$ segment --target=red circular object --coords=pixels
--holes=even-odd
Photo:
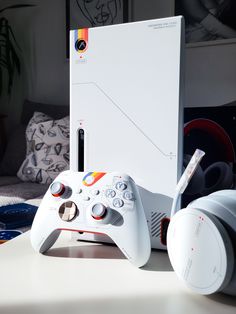
[[[218,142],[223,145],[225,153],[226,161],[230,162],[234,162],[235,160],[235,154],[233,145],[230,138],[224,129],[217,123],[211,120],[207,119],[195,119],[185,124],[184,130],[184,136],[187,136],[191,131],[195,129],[198,130],[202,130],[213,136],[217,141]]]

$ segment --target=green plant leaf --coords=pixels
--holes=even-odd
[[[19,75],[21,72],[21,65],[19,56],[18,56],[16,48],[21,51],[21,49],[17,41],[13,31],[8,21],[5,17],[1,17],[0,20],[0,97],[3,92],[3,85],[2,81],[3,77],[3,69],[7,71],[7,91],[9,96],[12,90],[14,78],[16,71]],[[0,10],[0,14],[8,10],[18,9],[38,6],[31,4],[19,4],[17,5],[11,5],[4,8]],[[5,77],[5,71],[4,74]]]

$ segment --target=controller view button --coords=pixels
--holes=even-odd
[[[59,197],[63,195],[65,191],[65,187],[62,183],[58,182],[54,182],[50,187],[50,191],[53,196],[55,197]]]
[[[134,196],[132,192],[130,191],[125,191],[123,194],[124,199],[126,200],[130,200],[130,201],[134,200]]]
[[[106,216],[107,212],[107,208],[101,203],[98,203],[96,204],[92,207],[91,212],[92,217],[96,220],[101,220]]]
[[[112,189],[107,189],[105,192],[105,196],[108,198],[114,198],[116,194],[116,192]]]
[[[117,198],[113,200],[113,206],[117,208],[121,208],[124,204],[124,201],[121,199]]]
[[[70,221],[74,219],[78,213],[79,212],[77,207],[75,203],[71,201],[67,201],[60,206],[59,210],[59,214],[60,218],[64,221]]]
[[[116,189],[120,191],[124,191],[127,187],[127,186],[128,185],[123,182],[117,182],[116,185]]]

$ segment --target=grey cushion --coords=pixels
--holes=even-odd
[[[48,116],[39,112],[35,112],[26,129],[27,151],[27,155],[18,172],[17,175],[22,181],[35,182],[43,184],[48,184],[52,182],[60,172],[69,169],[69,116],[57,120],[53,120]]]
[[[15,176],[21,165],[24,159],[25,159],[26,149],[25,131],[26,127],[21,125],[19,125],[12,133],[10,136],[6,150],[1,163],[0,166],[0,176]]]
[[[13,185],[0,186],[0,206],[1,206],[23,202],[27,200],[36,198],[47,192],[48,186],[48,185],[39,184],[35,183],[27,183],[23,182],[25,183],[11,184]]]
[[[22,182],[21,181],[18,177],[14,176],[0,176],[0,187],[6,185],[12,185],[18,183]]]

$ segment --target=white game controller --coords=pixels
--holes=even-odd
[[[138,267],[145,265],[149,259],[151,251],[150,237],[147,223],[139,194],[136,186],[133,180],[127,174],[113,173],[89,172],[89,173],[66,171],[60,174],[50,186],[41,203],[34,220],[31,231],[31,242],[34,249],[38,252],[42,253],[48,250],[54,243],[62,230],[77,231],[93,233],[104,234],[110,237],[129,260],[133,264]]]

